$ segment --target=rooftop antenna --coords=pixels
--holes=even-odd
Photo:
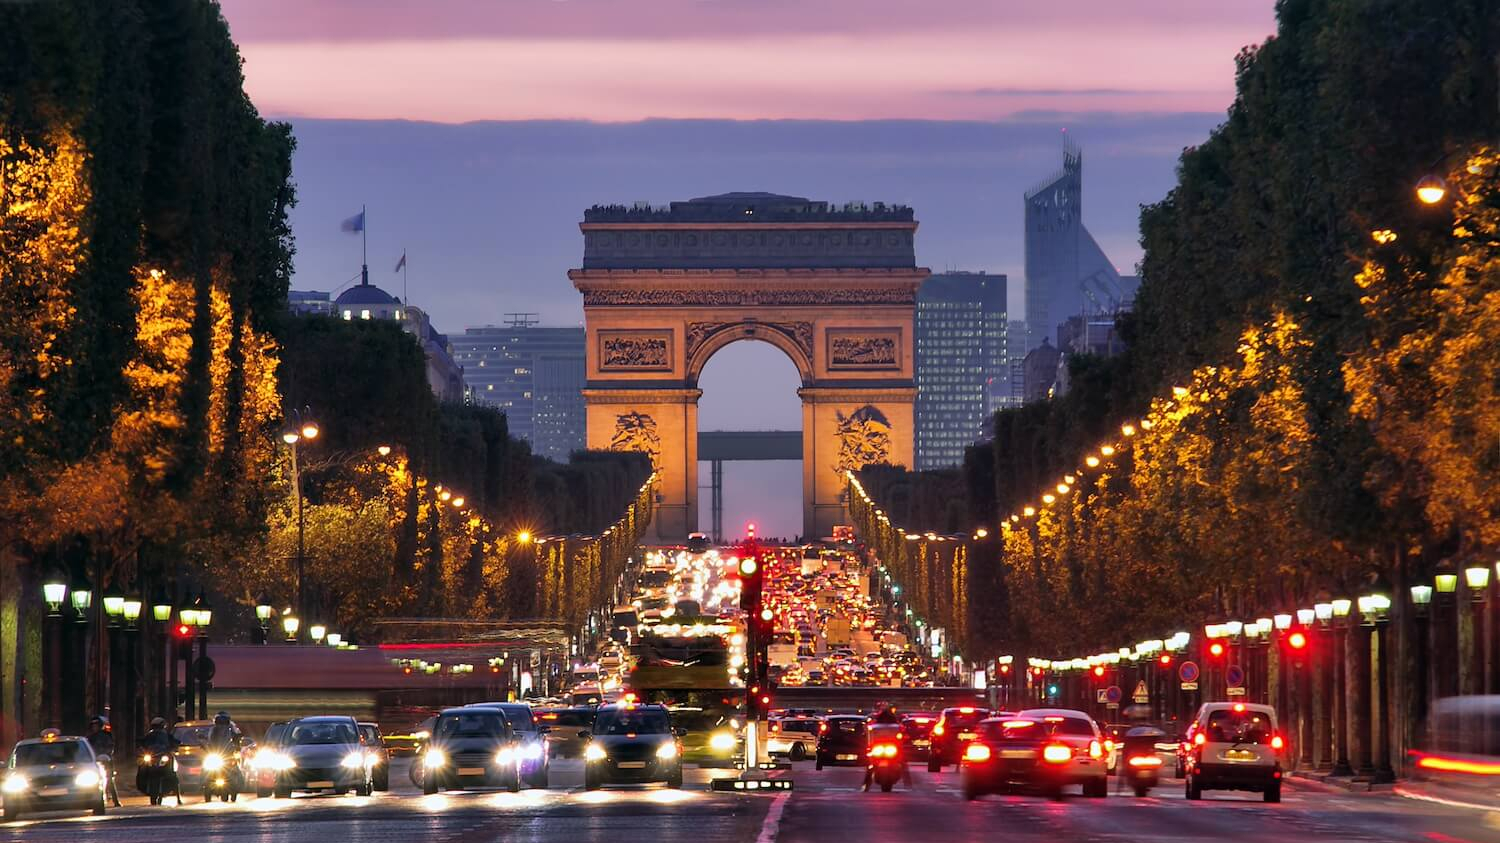
[[[506,327],[515,328],[526,328],[533,327],[539,324],[539,314],[535,313],[505,313]]]

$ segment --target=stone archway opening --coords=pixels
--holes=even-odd
[[[746,523],[756,523],[760,536],[794,538],[803,531],[802,402],[797,393],[804,379],[786,352],[770,343],[746,339],[721,345],[703,364],[696,378],[702,394],[698,403],[699,425],[699,528],[717,541],[731,541],[740,536]]]

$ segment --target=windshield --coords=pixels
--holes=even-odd
[[[856,734],[864,732],[865,728],[865,723],[864,719],[843,718],[829,721],[831,728],[844,733]]]
[[[173,728],[172,733],[173,737],[183,746],[201,746],[206,744],[212,725],[202,725],[200,726],[178,726]]]
[[[1207,741],[1219,743],[1226,742],[1231,743],[1258,744],[1270,742],[1273,730],[1268,715],[1262,712],[1252,711],[1218,710],[1210,714],[1206,725]]]
[[[974,725],[989,716],[988,712],[978,709],[973,709],[967,712],[955,709],[944,712],[945,729],[970,726]]]
[[[291,726],[289,743],[293,745],[329,745],[357,743],[357,737],[353,728],[345,723],[300,723]]]
[[[284,723],[277,723],[269,726],[266,732],[264,742],[268,746],[278,744],[284,735],[288,725]]]
[[[12,763],[12,767],[23,767],[60,764],[68,764],[88,760],[82,749],[82,741],[62,741],[46,743],[24,744],[16,747]]]
[[[669,718],[665,712],[660,710],[630,709],[605,710],[599,714],[594,732],[601,735],[650,734],[668,734],[671,730]]]
[[[448,738],[501,737],[505,736],[506,718],[500,712],[490,711],[476,711],[445,715],[439,718],[434,733],[437,738],[442,739]]]
[[[380,744],[381,740],[376,727],[361,725],[359,728],[359,733],[366,743],[373,746]]]
[[[536,732],[532,711],[529,706],[521,705],[505,705],[500,708],[516,732]]]
[[[548,725],[567,727],[590,727],[594,720],[594,714],[592,710],[574,710],[543,713],[540,718]]]
[[[781,730],[785,732],[794,732],[812,734],[818,732],[818,725],[816,721],[810,720],[788,720],[781,722]]]

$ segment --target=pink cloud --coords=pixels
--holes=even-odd
[[[486,119],[585,119],[623,121],[652,117],[850,119],[889,118],[992,119],[1027,110],[1218,111],[1232,99],[1233,55],[1245,44],[1261,41],[1272,29],[1271,0],[1205,3],[1200,0],[1136,0],[1126,3],[1077,0],[1066,7],[981,0],[716,0],[513,0],[491,3],[432,0],[421,4],[394,0],[225,0],[225,13],[246,58],[247,87],[258,105],[268,114],[355,118],[400,118],[452,122]]]

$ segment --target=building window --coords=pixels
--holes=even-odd
[[[343,320],[352,320],[352,310],[343,310]]]
[[[360,312],[360,318],[363,320],[368,320],[371,318],[371,314],[370,310],[366,309],[362,309]]]

